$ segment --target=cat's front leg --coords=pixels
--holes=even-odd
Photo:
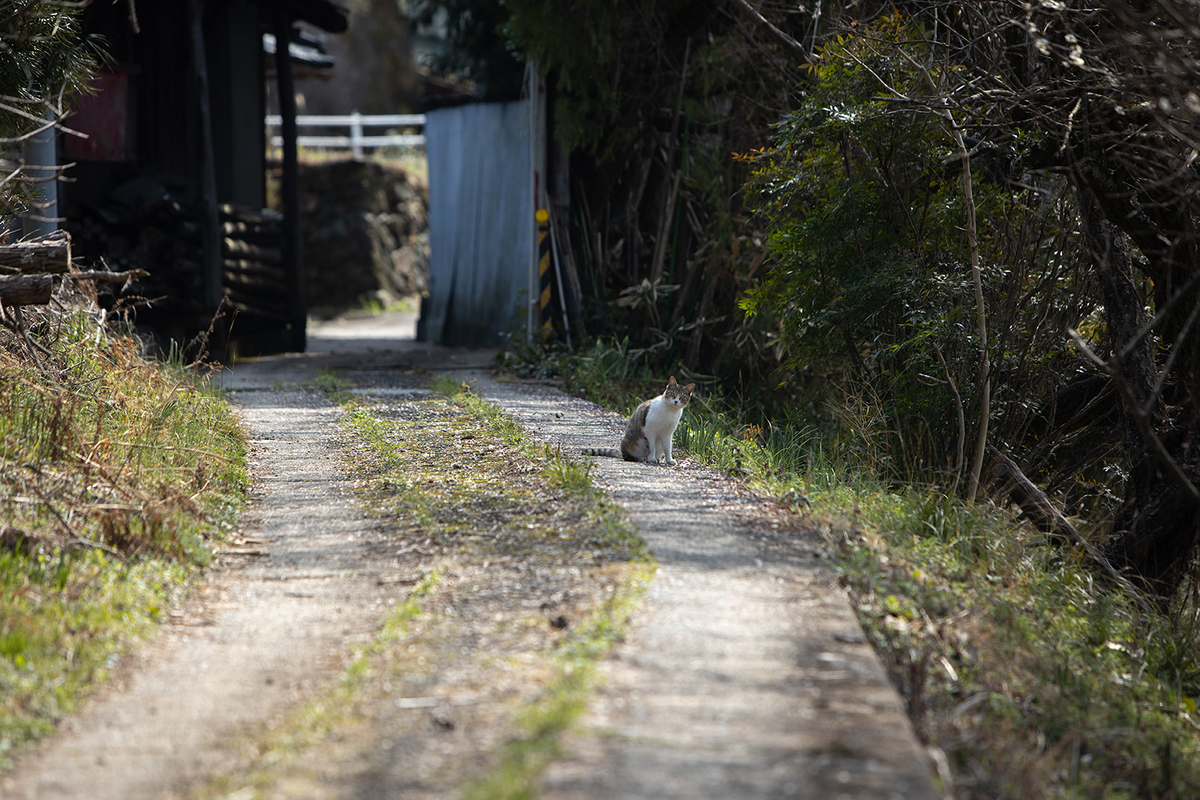
[[[649,463],[656,464],[662,464],[662,443],[657,439],[649,439],[650,447],[650,459]]]
[[[658,464],[657,452],[658,453],[656,441],[654,439],[647,437],[646,441],[647,447],[647,452],[646,463],[653,464]]]
[[[665,440],[664,446],[665,464],[668,466],[672,466],[676,463],[672,457],[672,441],[670,437]]]

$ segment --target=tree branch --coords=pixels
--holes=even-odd
[[[1113,379],[1115,385],[1127,404],[1143,438],[1151,447],[1160,465],[1184,491],[1196,505],[1200,507],[1200,492],[1183,471],[1181,466],[1170,454],[1165,445],[1150,426],[1147,416],[1147,409],[1142,407],[1138,401],[1124,374],[1122,367],[1123,361],[1119,352],[1114,355],[1111,362],[1106,362],[1093,352],[1076,330],[1069,329],[1068,333],[1087,358],[1104,369]]]
[[[777,41],[799,57],[801,61],[807,65],[812,65],[812,60],[810,55],[803,45],[781,30],[768,20],[745,0],[733,0],[734,5],[741,9],[745,15],[758,25],[766,30]]]

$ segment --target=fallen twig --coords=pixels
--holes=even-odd
[[[141,268],[118,272],[96,271],[84,271],[64,274],[63,277],[78,280],[87,280],[116,283],[139,279],[148,276],[149,272]]]

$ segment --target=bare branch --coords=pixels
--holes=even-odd
[[[150,273],[143,269],[135,269],[120,272],[92,271],[69,273],[61,276],[65,279],[115,283],[120,283],[147,277]]]
[[[1106,362],[1093,351],[1076,331],[1068,330],[1069,334],[1088,360],[1099,366],[1112,377],[1114,384],[1131,411],[1144,441],[1150,445],[1160,465],[1197,505],[1200,505],[1200,492],[1186,475],[1177,461],[1173,458],[1160,438],[1149,424],[1147,409],[1140,404],[1123,372],[1123,360],[1120,352],[1115,353],[1111,361]]]
[[[804,64],[812,65],[812,60],[810,55],[803,45],[791,37],[768,20],[757,10],[745,0],[733,0],[734,5],[741,9],[746,16],[770,33],[779,43],[783,45],[799,58]]]

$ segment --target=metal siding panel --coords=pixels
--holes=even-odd
[[[429,297],[423,322],[427,337],[432,341],[443,342],[445,323],[453,287],[455,251],[459,224],[455,210],[458,200],[462,165],[461,116],[446,110],[428,113],[426,123],[430,242]]]
[[[429,112],[426,126],[430,208],[430,295],[425,326],[431,341],[463,345],[496,345],[519,324],[532,249],[532,209],[528,184],[529,157],[525,103],[474,104]]]
[[[76,101],[76,111],[68,120],[68,126],[89,136],[85,139],[69,135],[63,137],[64,160],[69,161],[87,160],[96,161],[119,162],[130,160],[132,153],[129,126],[130,81],[127,73],[101,69],[89,80],[89,87],[95,93],[81,95]]]

